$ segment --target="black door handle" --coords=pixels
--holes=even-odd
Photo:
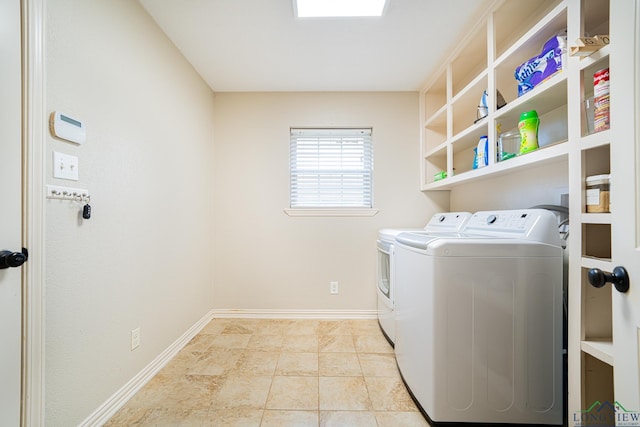
[[[605,273],[599,269],[595,268],[589,270],[588,275],[589,284],[597,288],[603,287],[606,283],[611,282],[619,292],[624,293],[628,291],[630,283],[628,273],[624,267],[619,266],[614,268],[612,273],[610,274]]]
[[[5,250],[0,251],[0,269],[5,269],[11,267],[19,267],[27,261],[28,257],[28,252],[26,248],[22,248],[22,252],[13,252]]]

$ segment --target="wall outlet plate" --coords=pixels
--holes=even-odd
[[[140,327],[137,328],[131,331],[131,350],[133,350],[139,347],[140,345]]]
[[[338,294],[339,292],[339,286],[338,282],[330,282],[330,293],[333,294]]]

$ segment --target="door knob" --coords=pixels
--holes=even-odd
[[[5,269],[11,267],[18,267],[28,260],[28,252],[26,248],[22,248],[22,252],[12,252],[6,250],[0,251],[0,269]]]
[[[628,291],[630,283],[628,273],[624,267],[619,266],[614,268],[611,274],[606,273],[599,269],[595,268],[589,270],[588,275],[589,284],[597,288],[603,287],[608,282],[612,283],[619,292],[624,293]]]

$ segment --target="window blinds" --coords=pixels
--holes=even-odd
[[[290,140],[290,206],[320,208],[325,207],[372,208],[373,150],[371,137],[372,129],[296,129],[292,128]]]

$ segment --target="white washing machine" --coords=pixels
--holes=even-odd
[[[451,213],[436,213],[423,229],[379,229],[377,244],[377,307],[378,319],[380,327],[390,344],[394,346],[395,333],[394,305],[393,301],[396,284],[394,274],[395,266],[394,257],[395,237],[399,234],[405,232],[432,233],[457,231],[461,229],[472,214],[466,212],[455,212]]]
[[[470,217],[461,233],[437,236],[414,233],[401,233],[396,236],[395,259],[396,280],[401,284],[395,294],[396,339],[395,348],[397,363],[404,381],[425,416],[433,423],[494,423],[545,425],[561,425],[563,420],[562,369],[562,254],[556,216],[547,210],[520,210],[514,211],[479,212]]]

